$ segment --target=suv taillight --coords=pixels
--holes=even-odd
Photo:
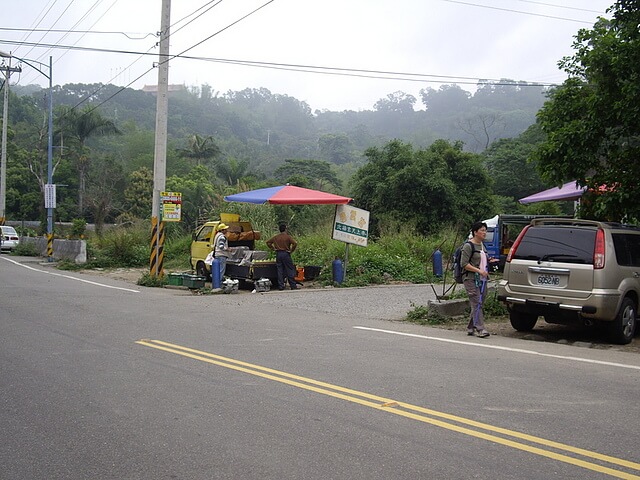
[[[603,229],[598,229],[596,234],[594,251],[593,260],[594,269],[600,269],[604,268],[605,264],[605,234]]]
[[[512,258],[516,251],[519,245],[527,230],[529,229],[530,225],[527,225],[521,232],[516,239],[509,252],[505,261],[510,263]]]

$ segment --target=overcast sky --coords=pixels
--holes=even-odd
[[[420,89],[454,83],[473,92],[477,79],[507,79],[560,84],[566,76],[557,67],[558,60],[573,53],[573,37],[580,28],[591,28],[598,16],[603,16],[614,0],[215,0],[173,0],[171,11],[171,53],[203,59],[176,58],[170,62],[169,83],[193,86],[208,84],[218,93],[265,87],[275,94],[286,94],[308,103],[313,110],[371,110],[376,101],[397,90],[416,96],[421,109]],[[157,83],[157,36],[160,26],[162,0],[4,0],[0,20],[0,51],[48,64],[49,55],[53,57],[53,83],[109,83],[136,88]],[[12,77],[12,83],[47,85],[47,79],[23,64],[23,73]],[[257,62],[273,68],[250,66],[213,60]],[[370,71],[391,72],[385,80]],[[331,75],[317,72],[340,71],[349,75]],[[63,33],[70,30],[83,33]]]

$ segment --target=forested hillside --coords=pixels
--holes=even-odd
[[[514,141],[535,122],[535,117],[545,100],[545,87],[508,81],[479,83],[474,95],[455,85],[421,89],[421,98],[395,91],[365,111],[312,111],[306,103],[286,95],[258,89],[222,93],[207,85],[172,90],[169,97],[167,188],[184,192],[186,223],[194,226],[198,215],[216,207],[222,195],[237,188],[248,188],[288,181],[351,195],[353,175],[367,163],[367,149],[382,148],[394,139],[424,150],[440,139],[471,155],[490,151],[487,168],[517,172],[527,161],[505,142]],[[86,219],[97,223],[149,217],[153,163],[156,96],[152,93],[109,85],[70,84],[54,87],[54,182],[59,186],[56,220]],[[42,186],[46,179],[46,91],[35,87],[12,86],[9,104],[9,166],[7,180],[7,219],[36,219],[42,216]],[[528,181],[519,188],[512,178],[504,181],[497,174],[495,194],[515,197],[533,192],[542,184],[531,166]],[[502,138],[501,147],[490,147]]]

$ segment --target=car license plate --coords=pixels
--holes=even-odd
[[[560,280],[559,276],[555,275],[545,274],[541,274],[543,275],[538,275],[537,279],[537,283],[538,285],[547,286],[557,286],[560,284]]]

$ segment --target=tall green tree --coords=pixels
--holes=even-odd
[[[89,105],[80,110],[74,107],[62,106],[58,111],[58,134],[62,144],[66,141],[66,146],[71,147],[78,174],[78,214],[82,218],[84,210],[84,198],[86,190],[86,179],[91,159],[91,151],[86,145],[86,141],[91,137],[117,134],[121,133],[113,121],[104,117],[95,107]]]
[[[293,177],[304,177],[304,183],[309,185],[312,189],[324,190],[329,185],[337,188],[341,188],[341,182],[329,163],[319,160],[286,159],[284,164],[277,168],[273,175],[279,180],[288,182],[300,186],[298,182],[292,180]]]
[[[152,210],[153,186],[154,179],[152,170],[144,166],[129,175],[128,184],[124,191],[124,207],[126,212],[133,218],[150,218]]]
[[[168,190],[182,193],[182,224],[185,228],[194,229],[198,225],[201,218],[209,212],[213,210],[219,195],[217,195],[210,178],[210,172],[203,166],[196,166],[186,176],[172,176],[167,179],[166,185]]]
[[[465,112],[469,107],[471,94],[457,85],[453,84],[451,85],[441,85],[437,91],[430,87],[420,90],[421,99],[427,110],[431,114],[442,116],[449,116],[457,112]]]
[[[384,111],[388,112],[409,113],[414,113],[414,106],[417,100],[413,95],[401,91],[397,91],[387,95],[387,97],[377,101],[374,106],[374,110],[381,112]]]
[[[109,218],[113,218],[114,214],[121,210],[122,200],[121,192],[125,189],[125,175],[124,177],[122,166],[111,157],[107,156],[98,156],[93,163],[91,170],[87,178],[87,185],[86,198],[88,206],[92,213],[96,234],[101,235],[105,221]]]
[[[533,194],[546,188],[536,168],[536,164],[527,160],[543,138],[534,135],[533,131],[539,131],[539,127],[534,125],[525,133],[514,139],[501,139],[495,142],[486,150],[482,154],[485,159],[487,169],[494,182],[494,193],[501,196],[510,197],[515,200]]]
[[[479,155],[463,152],[461,142],[451,143],[440,139],[425,150],[414,150],[411,145],[395,140],[388,143],[382,148],[370,148],[366,153],[368,163],[356,172],[352,183],[355,204],[371,212],[373,223],[384,218],[413,223],[419,232],[426,234],[436,230],[447,222],[466,228],[473,222],[494,214],[494,207],[490,180]]]
[[[352,155],[353,146],[351,141],[347,135],[343,134],[324,134],[318,140],[319,149],[323,156],[335,164],[343,164],[353,160],[353,153]]]
[[[221,152],[219,147],[211,136],[204,137],[197,134],[193,134],[188,137],[188,148],[181,150],[182,156],[195,160],[196,165],[207,164],[217,157]]]
[[[240,180],[246,175],[249,167],[249,161],[245,159],[228,158],[230,159],[217,161],[215,164],[215,169],[216,175],[228,185],[237,185]]]
[[[552,95],[539,113],[538,118],[547,138],[533,156],[546,180],[556,185],[576,179],[580,185],[586,185],[591,191],[585,196],[581,210],[583,216],[616,220],[640,218],[640,105],[640,0],[618,0],[607,12],[612,15],[611,21],[601,17],[591,29],[581,29],[575,37],[574,55],[563,59],[559,64],[570,76]]]

